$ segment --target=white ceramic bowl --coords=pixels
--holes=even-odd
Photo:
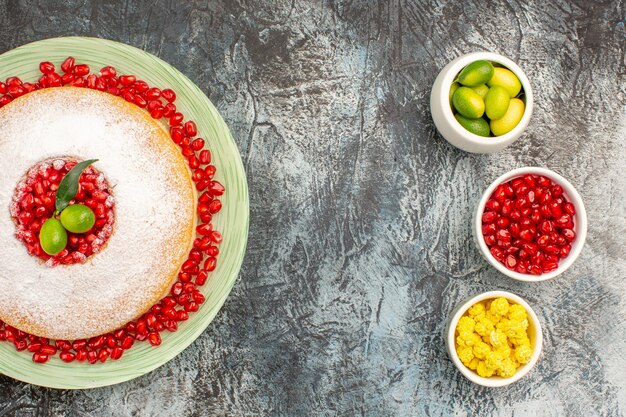
[[[542,329],[537,315],[527,302],[517,295],[503,291],[490,291],[470,297],[459,304],[453,311],[449,317],[446,327],[445,334],[445,338],[448,355],[459,370],[466,378],[475,383],[487,387],[502,387],[516,382],[528,373],[538,361],[542,350]],[[528,331],[533,353],[530,361],[526,364],[517,369],[516,373],[512,377],[506,378],[495,376],[487,378],[479,376],[476,372],[469,369],[463,364],[457,354],[456,349],[455,333],[457,324],[459,320],[470,307],[477,302],[498,297],[503,297],[510,301],[522,305],[527,311],[529,324]]]
[[[518,139],[527,127],[533,111],[533,94],[529,80],[519,66],[509,59],[498,54],[487,52],[475,52],[460,57],[452,61],[441,70],[434,83],[431,92],[430,103],[431,113],[437,129],[446,140],[453,145],[465,151],[476,153],[492,153],[503,149]],[[521,82],[525,95],[525,111],[523,117],[515,128],[502,136],[492,137],[483,137],[473,134],[462,127],[454,117],[449,100],[449,94],[450,88],[458,73],[467,65],[478,60],[487,60],[500,64],[513,72]]]
[[[587,217],[584,205],[581,197],[572,184],[560,175],[546,168],[534,167],[524,167],[509,171],[498,178],[486,189],[476,207],[473,220],[473,233],[475,242],[483,256],[490,264],[504,274],[519,281],[535,282],[551,279],[563,273],[572,265],[579,255],[584,245],[587,232]],[[540,275],[524,274],[509,270],[491,254],[482,234],[482,217],[485,205],[487,201],[498,185],[527,174],[533,174],[545,176],[563,187],[565,197],[574,205],[576,212],[574,216],[574,230],[577,239],[572,243],[570,253],[566,258],[559,260],[559,264],[556,270]]]

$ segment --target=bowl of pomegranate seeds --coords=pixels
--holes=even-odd
[[[568,269],[580,254],[585,241],[587,230],[587,216],[582,199],[571,183],[560,175],[548,169],[536,167],[525,167],[510,171],[499,177],[487,188],[479,202],[475,213],[473,230],[476,242],[482,254],[489,263],[505,275],[520,281],[542,281],[556,277]]]

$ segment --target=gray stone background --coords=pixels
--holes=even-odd
[[[176,66],[206,92],[232,129],[247,169],[251,200],[250,245],[238,283],[214,323],[186,352],[153,373],[118,386],[79,392],[43,389],[0,377],[0,416],[354,415],[617,416],[626,413],[626,212],[625,11],[623,1],[435,1],[288,1],[225,0],[208,2],[80,0],[59,2],[0,0],[0,53],[41,38],[72,35],[96,36],[121,41],[151,52]],[[545,166],[566,176],[582,193],[589,215],[589,236],[581,257],[567,273],[555,280],[534,285],[515,282],[488,266],[470,240],[471,208],[487,184],[506,170],[527,165]],[[476,50],[496,51],[513,59],[528,73],[536,95],[536,108],[526,134],[511,147],[494,155],[472,155],[453,148],[435,131],[428,108],[430,88],[438,71],[452,58]],[[466,296],[491,289],[507,289],[526,298],[539,313],[544,330],[544,356],[530,374],[516,385],[501,389],[483,389],[465,380],[446,356],[442,335],[448,313]]]

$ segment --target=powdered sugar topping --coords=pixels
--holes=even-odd
[[[145,117],[140,109],[127,107],[123,100],[97,91],[73,88],[56,88],[31,93],[0,109],[0,122],[3,132],[0,136],[0,276],[0,318],[17,327],[42,336],[71,339],[101,334],[134,319],[157,301],[173,279],[191,244],[195,210],[193,186],[183,158],[157,122]],[[101,253],[89,258],[85,264],[47,268],[36,258],[29,255],[23,245],[14,237],[15,227],[10,214],[14,211],[13,197],[16,185],[27,170],[41,160],[63,157],[80,159],[99,158],[95,166],[104,173],[115,193],[116,219],[114,232]],[[60,158],[51,162],[55,168],[63,163]]]

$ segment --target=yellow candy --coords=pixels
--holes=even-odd
[[[479,302],[469,308],[468,313],[470,317],[474,317],[482,313],[483,315],[485,312],[485,307],[483,303]]]
[[[522,306],[518,304],[514,304],[509,307],[509,310],[508,315],[510,319],[510,320],[517,321],[521,321],[527,318],[527,313],[523,306]]]
[[[489,352],[491,352],[491,347],[487,344],[483,342],[480,342],[475,345],[474,344],[473,350],[474,356],[475,356],[480,359],[484,360]]]
[[[529,346],[525,345],[520,345],[522,346],[518,346],[515,350],[515,357],[517,361],[523,364],[525,364],[529,362],[532,356],[532,350]]]
[[[505,298],[501,297],[496,299],[491,303],[489,311],[493,314],[502,316],[507,315],[507,314],[509,310],[509,304],[508,302]]]
[[[494,323],[486,317],[477,322],[475,326],[475,332],[479,334],[481,336],[488,336],[493,329],[494,331]]]
[[[487,354],[485,361],[486,365],[490,368],[496,370],[500,367],[504,359],[504,356],[500,353],[496,351],[492,351]]]
[[[508,345],[506,347],[500,348],[496,350],[503,355],[505,357],[510,357],[512,350]]]
[[[488,377],[495,375],[505,378],[513,376],[518,368],[530,360],[533,352],[528,335],[529,324],[526,311],[523,306],[516,304],[511,304],[506,298],[500,297],[495,299],[476,303],[468,309],[466,313],[459,321],[456,327],[457,336],[456,341],[456,348],[459,358],[466,367],[477,372],[479,376]]]
[[[471,347],[465,347],[457,349],[457,352],[460,360],[467,366],[472,359],[474,359],[474,355]]]
[[[467,366],[468,368],[472,370],[476,370],[479,363],[480,362],[478,358],[474,357]]]
[[[485,361],[480,361],[477,366],[476,370],[479,376],[488,378],[489,377],[493,376],[495,370],[490,368],[486,365]]]
[[[473,318],[466,316],[462,316],[457,325],[457,330],[460,334],[463,331],[474,332],[475,322]]]
[[[505,348],[503,347],[508,347],[506,334],[500,330],[495,330],[491,332],[489,337],[491,345],[496,349]]]
[[[512,376],[515,374],[517,367],[515,363],[509,358],[505,358],[502,362],[498,370],[498,375],[504,378],[507,378]]]
[[[487,312],[485,316],[485,317],[495,325],[497,325],[502,318],[502,316],[498,314],[494,314],[490,312]]]

